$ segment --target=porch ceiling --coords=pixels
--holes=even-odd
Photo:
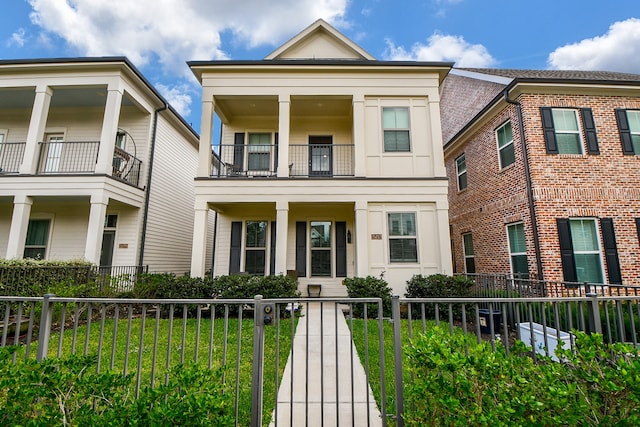
[[[216,96],[215,102],[217,111],[227,120],[231,122],[236,118],[242,116],[257,117],[272,117],[277,118],[279,113],[278,96]],[[352,111],[352,102],[350,97],[338,96],[292,96],[290,112],[291,117],[311,117],[318,116],[322,117],[330,116],[335,117],[346,116],[350,116]]]
[[[75,87],[53,88],[53,95],[51,99],[51,107],[105,107],[107,91],[105,86],[93,86],[91,87]],[[23,88],[4,88],[0,89],[0,108],[32,108],[35,97],[35,89],[31,87]],[[136,105],[125,95],[122,100],[122,106],[128,106]]]

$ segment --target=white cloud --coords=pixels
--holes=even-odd
[[[62,38],[82,56],[127,55],[137,66],[143,66],[156,56],[166,70],[174,74],[178,69],[185,73],[184,61],[192,60],[225,59],[226,55],[222,48],[220,34],[228,30],[238,41],[251,47],[282,42],[284,37],[295,33],[318,18],[323,18],[339,26],[345,14],[348,0],[285,0],[263,1],[241,0],[133,0],[28,0],[32,7],[31,20],[45,31]]]
[[[386,59],[399,60],[440,61],[453,61],[457,67],[478,67],[476,68],[489,67],[495,65],[496,61],[482,44],[471,44],[464,40],[463,36],[457,36],[434,33],[428,40],[428,44],[416,43],[407,51],[403,46],[397,46],[390,40],[386,40],[387,45],[387,49],[384,55]]]
[[[550,68],[557,69],[603,70],[636,73],[640,73],[640,18],[631,18],[624,21],[616,22],[610,26],[608,32],[604,35],[582,40],[582,41],[560,47],[549,55],[548,62]]]
[[[188,116],[191,112],[192,96],[189,94],[193,92],[192,87],[186,84],[181,84],[173,86],[163,85],[165,84],[157,83],[154,85],[157,89],[175,110],[183,116]]]
[[[23,47],[26,41],[26,34],[25,29],[21,28],[17,30],[19,31],[14,32],[11,36],[7,41],[7,46],[14,46]]]

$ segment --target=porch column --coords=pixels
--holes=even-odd
[[[290,116],[290,94],[281,94],[278,99],[279,103],[279,118],[278,141],[278,164],[277,177],[289,177],[289,166],[290,162],[289,157]]]
[[[120,84],[109,84],[105,110],[100,140],[97,162],[95,172],[101,174],[111,175],[113,171],[113,157],[115,146],[115,141],[118,127],[123,91]]]
[[[212,134],[213,118],[215,103],[212,95],[203,95],[201,118],[201,129],[199,145],[199,150],[198,177],[207,177],[211,176],[212,168]]]
[[[90,208],[89,221],[87,229],[87,236],[86,240],[84,258],[88,261],[99,266],[104,230],[104,224],[108,203],[108,198],[102,191],[101,193],[92,195],[90,201]]]
[[[51,88],[45,85],[37,85],[36,92],[30,120],[22,163],[19,170],[19,174],[34,174],[37,172],[39,153],[39,147],[38,142],[43,141],[51,99],[53,92]]]
[[[289,203],[286,201],[278,201],[276,204],[276,247],[275,274],[286,274],[287,266],[287,253],[288,231],[288,217]]]
[[[369,273],[368,246],[369,242],[368,235],[368,205],[366,201],[356,201],[355,206],[355,218],[356,268],[355,275],[359,277],[366,277]]]
[[[16,195],[14,198],[14,205],[12,218],[9,232],[9,236],[6,257],[8,259],[22,259],[24,254],[24,250],[30,214],[33,201],[32,198],[24,195]]]
[[[365,148],[366,144],[365,139],[365,123],[364,100],[364,96],[360,94],[353,97],[353,133],[354,155],[354,175],[357,177],[364,177],[366,174],[366,152]]]
[[[206,270],[206,250],[208,227],[208,215],[209,209],[206,201],[198,201],[197,199],[195,206],[195,211],[193,235],[191,268],[190,271],[192,277],[204,277]]]

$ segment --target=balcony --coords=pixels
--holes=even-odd
[[[26,142],[18,142],[10,143],[4,142],[0,144],[0,173],[5,174],[18,174],[24,155]]]
[[[305,144],[305,145],[289,145],[289,177],[337,177],[354,176],[354,144]],[[216,152],[213,164],[215,165],[212,173],[212,177],[277,177],[278,161],[278,145],[242,144],[224,144],[214,148]]]
[[[52,141],[39,143],[40,148],[36,174],[41,175],[95,174],[100,141]],[[138,187],[142,161],[120,148],[116,147],[114,151],[112,166],[112,176]]]

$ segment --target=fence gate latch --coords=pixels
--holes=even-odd
[[[264,315],[263,317],[263,321],[265,325],[270,325],[273,321],[273,317],[275,309],[274,304],[267,304],[263,305],[263,311]]]

